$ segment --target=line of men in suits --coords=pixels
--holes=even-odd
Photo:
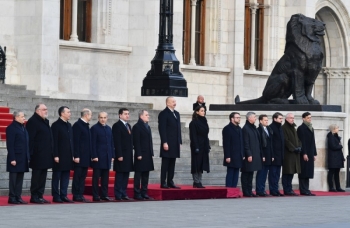
[[[242,129],[239,125],[241,118],[239,112],[232,112],[229,116],[230,122],[222,131],[223,138],[224,160],[223,166],[227,166],[226,187],[237,187],[239,175],[239,171],[241,171],[241,183],[243,196],[247,197],[268,196],[281,196],[286,195],[295,196],[299,195],[292,190],[292,182],[294,174],[298,172],[300,195],[313,196],[315,195],[309,191],[309,179],[312,179],[314,174],[314,163],[317,155],[314,132],[311,121],[311,115],[308,111],[302,114],[303,123],[297,129],[294,120],[294,116],[291,112],[287,114],[283,125],[283,115],[277,111],[272,117],[272,123],[268,126],[268,116],[264,114],[259,116],[259,127],[255,127],[256,117],[255,112],[248,112],[246,115],[246,122]],[[282,182],[284,194],[279,191],[278,184],[280,176],[282,168]],[[253,175],[256,170],[256,194],[252,193],[253,183]],[[270,195],[265,192],[265,184],[268,177]]]
[[[132,200],[126,193],[130,172],[134,170],[134,199],[139,200],[152,199],[148,194],[149,171],[154,170],[152,133],[149,124],[149,113],[145,110],[139,111],[139,120],[132,128],[129,122],[129,110],[125,108],[118,109],[119,119],[112,128],[107,125],[108,115],[105,111],[98,114],[98,122],[90,128],[89,123],[92,117],[92,111],[86,108],[81,111],[81,117],[72,126],[70,122],[71,112],[67,106],[63,106],[58,109],[59,118],[50,126],[48,118],[48,110],[45,104],[36,105],[34,115],[25,123],[24,111],[15,111],[13,115],[14,121],[6,128],[8,154],[7,159],[7,172],[9,172],[9,195],[8,204],[28,204],[21,198],[24,173],[32,169],[32,173],[30,190],[31,194],[30,202],[38,204],[51,203],[43,197],[45,188],[48,169],[52,168],[51,194],[53,202],[61,203],[66,202],[91,202],[83,196],[89,166],[93,168],[92,187],[93,201],[113,201],[108,196],[109,171],[113,161],[113,168],[115,172],[114,191],[115,200]],[[158,125],[161,141],[161,150],[160,155],[162,159],[160,188],[180,188],[173,183],[176,158],[180,157],[181,135],[180,114],[175,110],[176,102],[175,97],[167,97],[166,102],[166,108],[158,115]],[[70,174],[70,170],[74,170],[72,186],[73,200],[67,197]],[[99,180],[101,184],[101,191],[99,191]]]

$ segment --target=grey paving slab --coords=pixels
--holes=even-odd
[[[292,197],[240,199],[200,200],[137,202],[101,203],[79,204],[49,205],[32,205],[0,207],[0,227],[115,227],[253,227],[322,228],[330,227],[335,228],[350,227],[350,197],[337,196],[333,197]]]

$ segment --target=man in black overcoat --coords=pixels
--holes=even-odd
[[[100,112],[98,116],[98,123],[97,123],[91,127],[91,131],[92,157],[91,167],[93,168],[92,187],[93,201],[113,201],[108,196],[108,192],[109,174],[111,166],[111,163],[114,159],[114,145],[112,131],[111,127],[107,125],[108,115],[106,112]],[[99,192],[99,179],[101,179],[101,198]]]
[[[268,196],[268,195],[265,190],[265,186],[267,177],[267,174],[271,175],[271,166],[273,159],[274,161],[273,152],[273,144],[272,146],[273,138],[274,136],[272,131],[268,125],[268,119],[267,115],[263,114],[259,116],[259,125],[258,130],[260,134],[260,139],[262,151],[262,157],[263,165],[261,170],[257,171],[256,178],[256,194],[259,196],[264,196],[262,197]],[[271,194],[271,190],[270,188],[270,192]]]
[[[131,200],[126,193],[129,177],[130,172],[133,171],[133,145],[132,138],[131,125],[127,122],[129,119],[129,110],[125,108],[121,108],[119,111],[119,120],[113,125],[112,130],[114,142],[115,154],[115,158],[113,168],[115,172],[115,179],[114,192],[116,200]]]
[[[71,125],[68,121],[70,119],[71,113],[69,108],[65,106],[61,106],[58,110],[59,117],[58,120],[53,123],[51,127],[52,132],[54,141],[54,163],[52,175],[52,192],[53,202],[61,203],[66,202],[72,203],[73,201],[67,198],[67,191],[69,183],[70,171],[73,167],[73,133]]]
[[[173,188],[180,189],[180,187],[176,186],[173,181],[175,169],[176,158],[180,158],[180,149],[182,142],[181,131],[180,114],[175,109],[176,105],[176,101],[174,97],[166,97],[166,108],[158,114],[158,128],[160,136],[161,141],[160,156],[162,159],[161,170],[160,187],[165,189],[169,188]]]
[[[227,171],[225,185],[227,187],[236,188],[237,186],[239,175],[239,170],[243,165],[244,158],[243,135],[241,127],[239,126],[240,122],[240,114],[236,112],[233,112],[229,115],[230,123],[224,127],[222,132],[223,142],[223,146],[224,158],[223,165],[227,167]]]
[[[273,150],[273,156],[274,160],[272,162],[269,173],[269,184],[270,194],[274,196],[284,196],[278,190],[281,171],[281,166],[282,168],[284,157],[284,135],[282,127],[283,116],[281,113],[277,112],[272,115],[273,121],[270,125],[270,129],[272,130],[273,134],[272,140]]]
[[[311,115],[308,111],[302,114],[303,124],[300,125],[297,130],[297,133],[302,145],[302,150],[300,154],[301,173],[299,175],[299,189],[301,195],[313,196],[316,195],[310,192],[309,188],[309,179],[314,177],[314,163],[316,159],[317,153],[315,139],[314,130],[312,126],[311,119]]]
[[[23,112],[19,111],[15,111],[13,114],[14,121],[6,128],[6,144],[8,153],[7,156],[7,167],[6,171],[9,172],[9,195],[8,204],[26,204],[28,203],[21,198],[23,182],[24,172],[29,172],[29,161],[30,157],[29,152],[29,138],[28,133],[24,125],[25,117]]]
[[[153,157],[154,156],[153,149],[153,145],[151,129],[149,125],[149,113],[145,110],[141,110],[139,114],[139,119],[137,123],[133,126],[132,130],[134,150],[135,150],[134,157],[134,171],[135,169],[134,178],[134,199],[139,200],[148,199],[152,199],[147,193],[148,190],[149,172],[154,170]],[[141,184],[141,189],[139,188]]]
[[[204,96],[200,95],[198,95],[197,100],[193,105],[193,111],[197,108],[195,107],[202,106],[203,106],[206,112],[207,110],[205,103],[206,104],[204,101]]]
[[[246,116],[246,123],[242,129],[243,135],[243,139],[245,158],[244,164],[241,170],[242,172],[241,177],[241,181],[243,196],[250,197],[256,197],[256,195],[252,193],[252,183],[254,172],[262,169],[262,154],[260,140],[260,135],[255,125],[256,117],[254,112],[248,112]]]
[[[73,177],[72,188],[73,200],[79,202],[89,202],[83,195],[85,187],[85,181],[90,164],[91,160],[91,135],[89,125],[89,123],[92,117],[92,111],[86,108],[81,111],[81,117],[73,124],[74,150],[73,156],[74,158],[74,173]]]
[[[47,118],[48,112],[46,105],[42,104],[35,105],[35,112],[31,118],[30,117],[26,125],[29,137],[29,141],[30,161],[29,167],[32,168],[31,186],[30,189],[31,193],[31,197],[30,202],[35,203],[41,204],[50,202],[43,198],[45,187],[47,174],[47,170],[53,167],[54,160],[53,157],[53,139],[51,129]]]

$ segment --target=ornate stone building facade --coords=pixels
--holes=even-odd
[[[0,46],[7,46],[7,74],[6,83],[27,85],[28,89],[35,90],[38,95],[45,95],[54,98],[119,101],[153,103],[155,109],[162,109],[164,105],[164,97],[140,97],[142,81],[148,71],[157,46],[159,19],[159,0],[1,0],[0,5],[2,11],[0,18]],[[349,122],[347,116],[350,112],[350,60],[349,56],[350,20],[350,1],[343,0],[174,0],[173,40],[177,58],[181,61],[181,70],[187,82],[189,98],[178,98],[178,110],[183,111],[190,110],[198,94],[204,95],[208,104],[228,104],[234,102],[234,97],[239,94],[242,100],[256,98],[260,96],[270,72],[284,51],[286,26],[292,14],[301,13],[309,17],[314,17],[326,23],[326,34],[323,38],[324,54],[324,68],[317,80],[314,90],[314,96],[323,104],[332,104],[341,105],[344,113],[339,120],[344,138],[349,138]],[[222,127],[225,121],[212,122],[214,127],[211,138],[220,140]],[[319,131],[319,138],[325,137],[327,125]],[[324,150],[324,140],[317,143]],[[222,119],[216,114],[212,114],[215,118]],[[320,118],[325,115],[317,114]]]

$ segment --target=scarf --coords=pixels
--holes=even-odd
[[[305,121],[302,122],[311,130],[309,131],[313,131],[312,123],[309,123]]]

